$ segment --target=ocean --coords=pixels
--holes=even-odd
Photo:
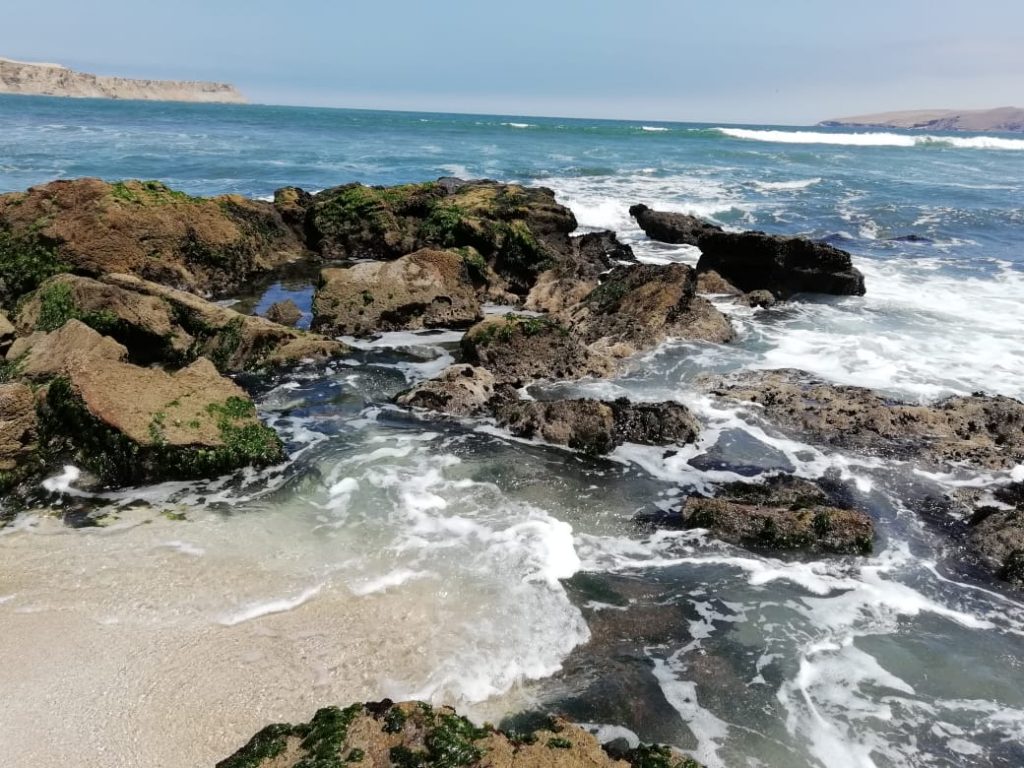
[[[1024,398],[1024,137],[808,128],[0,97],[0,193],[66,177],[153,178],[195,195],[234,193],[265,199],[287,184],[313,191],[352,181],[383,185],[460,175],[547,186],[576,214],[581,230],[613,229],[644,261],[696,263],[696,249],[650,242],[627,214],[632,203],[704,216],[728,228],[823,238],[850,252],[866,280],[866,297],[812,297],[761,311],[722,302],[739,335],[733,344],[669,343],[646,355],[617,379],[546,386],[568,394],[684,402],[702,420],[701,442],[676,452],[626,445],[602,460],[510,437],[488,424],[419,419],[390,405],[393,395],[457,359],[459,331],[395,333],[359,342],[352,360],[255,385],[261,412],[285,437],[293,458],[286,466],[203,483],[170,483],[97,495],[76,489],[74,469],[47,482],[73,526],[41,505],[0,528],[0,737],[10,764],[198,767],[226,756],[266,722],[305,719],[319,706],[387,696],[450,703],[482,721],[557,710],[604,733],[673,743],[713,767],[1024,766],[1024,599],[965,564],[951,516],[922,517],[910,509],[921,496],[986,486],[1024,473],[929,472],[909,463],[822,449],[766,428],[746,411],[708,398],[695,383],[703,373],[795,367],[836,383],[866,386],[914,403],[978,391]],[[698,532],[652,531],[635,519],[672,508],[684,493],[780,470],[843,481],[871,511],[879,535],[869,558],[777,559],[725,545]],[[309,283],[292,279],[246,299],[250,305],[288,294],[309,308]]]

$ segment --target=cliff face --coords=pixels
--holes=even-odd
[[[245,103],[245,98],[230,84],[196,81],[149,80],[102,76],[74,71],[60,65],[29,63],[0,58],[0,93],[44,95],[67,97],[151,100],[194,102]]]
[[[1009,107],[987,110],[922,110],[882,113],[824,120],[820,125],[831,127],[877,127],[911,129],[982,131],[1024,132],[1024,109]]]

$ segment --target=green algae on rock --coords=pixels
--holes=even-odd
[[[319,710],[310,722],[298,725],[276,724],[265,727],[237,752],[216,764],[216,768],[346,768],[356,763],[371,768],[587,768],[702,768],[697,762],[663,745],[642,746],[624,753],[622,760],[608,754],[593,735],[562,719],[552,718],[547,727],[526,735],[504,733],[489,725],[477,726],[448,707],[434,707],[421,702],[394,703],[387,701],[353,705],[344,709],[330,707]]]

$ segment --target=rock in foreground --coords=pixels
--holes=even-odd
[[[218,763],[216,768],[339,768],[356,765],[366,768],[456,768],[473,766],[483,768],[668,768],[701,768],[696,762],[663,746],[644,746],[625,752],[620,760],[611,757],[591,734],[561,719],[552,719],[548,728],[521,735],[506,734],[488,725],[478,727],[448,707],[436,708],[417,702],[395,704],[387,700],[377,703],[358,704],[342,709],[332,707],[319,710],[310,722],[298,725],[276,724],[265,727],[234,755]]]
[[[684,528],[706,528],[717,538],[745,547],[776,552],[794,551],[837,554],[871,554],[873,539],[873,524],[871,518],[862,512],[836,507],[816,484],[793,477],[778,475],[763,484],[732,483],[722,487],[714,499],[695,495],[685,501],[680,511],[680,522]]]

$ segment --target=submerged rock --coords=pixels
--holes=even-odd
[[[0,300],[18,298],[58,272],[69,271],[94,276],[110,273],[127,273],[156,282],[202,293],[221,293],[244,284],[250,278],[302,257],[306,248],[270,203],[230,195],[214,198],[195,198],[154,181],[127,181],[110,184],[95,178],[54,181],[22,192],[0,195]]]
[[[48,280],[24,302],[18,317],[18,325],[21,332],[46,331],[62,326],[70,319],[78,320],[125,345],[131,361],[140,364],[160,363],[172,367],[187,365],[200,356],[208,357],[223,372],[235,372],[311,360],[320,361],[346,354],[350,351],[344,344],[318,335],[282,326],[264,318],[241,314],[188,293],[130,276],[113,274],[98,280],[72,275],[59,275]]]
[[[495,399],[491,406],[498,423],[518,437],[538,438],[550,443],[566,446],[590,455],[606,454],[625,442],[653,445],[683,444],[695,441],[699,433],[699,425],[685,406],[672,402],[634,404],[624,398],[609,402],[587,399],[572,399],[548,401],[523,400],[507,397]]]
[[[763,484],[732,483],[722,487],[714,498],[693,495],[685,501],[679,512],[681,526],[688,528],[706,528],[719,539],[749,548],[776,551],[795,551],[840,554],[871,554],[873,543],[873,522],[866,513],[835,507],[817,484],[790,476],[776,475]]]
[[[495,394],[495,377],[486,369],[463,364],[450,366],[433,379],[420,383],[396,397],[396,402],[401,405],[435,411],[455,416],[472,416],[486,412],[488,403]]]
[[[1024,404],[1011,398],[979,394],[948,398],[930,406],[901,403],[861,387],[831,385],[799,370],[782,369],[769,371],[752,371],[705,379],[705,386],[716,395],[757,404],[768,420],[818,442],[900,458],[916,457],[935,463],[965,462],[986,468],[1009,468],[1024,461]]]
[[[461,766],[485,766],[492,768],[666,768],[701,768],[697,763],[665,746],[651,745],[622,752],[616,759],[609,755],[593,735],[559,718],[552,718],[545,728],[526,734],[507,734],[487,724],[480,728],[448,707],[435,708],[419,701],[396,704],[387,700],[378,703],[356,704],[346,708],[329,707],[319,710],[310,722],[298,725],[278,724],[265,727],[235,754],[218,763],[216,768],[296,768],[358,764],[372,768],[457,768]]]
[[[853,267],[850,254],[827,244],[814,242],[803,238],[769,235],[762,232],[729,233],[720,231],[701,235],[698,245],[702,253],[697,265],[698,272],[713,271],[744,292],[768,290],[777,298],[784,299],[798,293],[816,293],[840,295],[863,295],[865,291],[863,275]]]
[[[270,321],[289,327],[294,327],[301,321],[303,312],[291,298],[286,300],[275,302],[269,307],[264,315]]]
[[[722,231],[721,227],[695,216],[680,213],[656,211],[643,204],[637,204],[629,207],[629,213],[648,237],[654,240],[671,244],[683,244],[697,246],[701,236]]]
[[[525,297],[539,274],[570,250],[568,235],[577,227],[570,210],[556,203],[551,189],[497,183],[489,180],[466,181],[443,178],[436,182],[372,188],[357,183],[328,189],[305,200],[295,191],[287,195],[289,207],[305,206],[304,230],[312,247],[328,258],[349,258],[394,259],[423,248],[473,247],[487,265],[505,280],[514,294]]]
[[[978,506],[969,522],[968,544],[984,565],[1000,578],[1019,588],[1024,589],[1024,483],[1017,482],[994,490],[994,503]]]
[[[313,327],[332,334],[364,335],[375,332],[438,327],[466,327],[482,319],[482,310],[465,255],[455,250],[421,250],[390,262],[369,262],[342,269],[334,268],[323,270],[319,287],[313,302]]]

